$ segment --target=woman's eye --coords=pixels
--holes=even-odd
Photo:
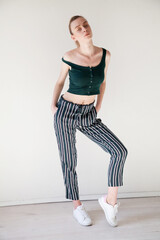
[[[86,27],[89,25],[87,24],[85,25],[83,26]],[[81,30],[81,28],[78,28],[77,31]]]

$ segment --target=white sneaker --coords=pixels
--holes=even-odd
[[[99,198],[98,201],[100,205],[104,211],[106,218],[109,224],[113,227],[117,226],[118,225],[117,223],[117,219],[116,215],[118,211],[118,207],[120,206],[120,202],[117,203],[113,206],[109,204],[106,201],[105,203],[104,196],[103,196]]]
[[[84,207],[83,203],[75,209],[73,209],[73,215],[76,220],[82,225],[85,226],[92,225],[92,222],[89,216]]]

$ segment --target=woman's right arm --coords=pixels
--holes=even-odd
[[[52,101],[51,106],[51,110],[53,114],[55,113],[58,108],[56,106],[57,100],[58,102],[59,97],[64,85],[65,80],[67,76],[68,72],[70,68],[69,69],[69,65],[68,65],[62,61],[61,66],[60,73],[57,81],[54,87]]]

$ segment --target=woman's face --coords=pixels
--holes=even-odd
[[[71,38],[74,40],[78,40],[80,42],[88,39],[92,37],[92,31],[89,24],[87,20],[81,17],[78,18],[71,23],[71,28],[73,35],[71,35]]]

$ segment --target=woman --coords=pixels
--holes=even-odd
[[[76,140],[75,135],[77,129],[83,133],[89,138],[96,143],[105,151],[111,155],[110,162],[108,169],[108,194],[99,198],[98,200],[100,205],[104,211],[108,223],[112,226],[118,226],[116,215],[120,203],[117,203],[118,186],[123,186],[123,170],[125,161],[128,153],[126,148],[122,143],[115,135],[102,121],[97,115],[101,107],[106,84],[106,78],[107,70],[110,60],[111,55],[108,50],[93,45],[92,38],[92,30],[87,20],[82,16],[77,16],[71,17],[69,24],[69,30],[72,38],[75,42],[78,48],[66,52],[62,58],[62,62],[60,75],[55,85],[51,107],[54,117],[54,128],[57,140],[63,175],[66,192],[66,199],[70,199],[73,200],[73,215],[75,218],[81,225],[86,226],[92,225],[91,219],[85,209],[79,198],[78,180],[76,171],[77,159]],[[69,90],[60,96],[66,77],[69,72]],[[98,95],[96,105],[94,106],[96,95]]]

